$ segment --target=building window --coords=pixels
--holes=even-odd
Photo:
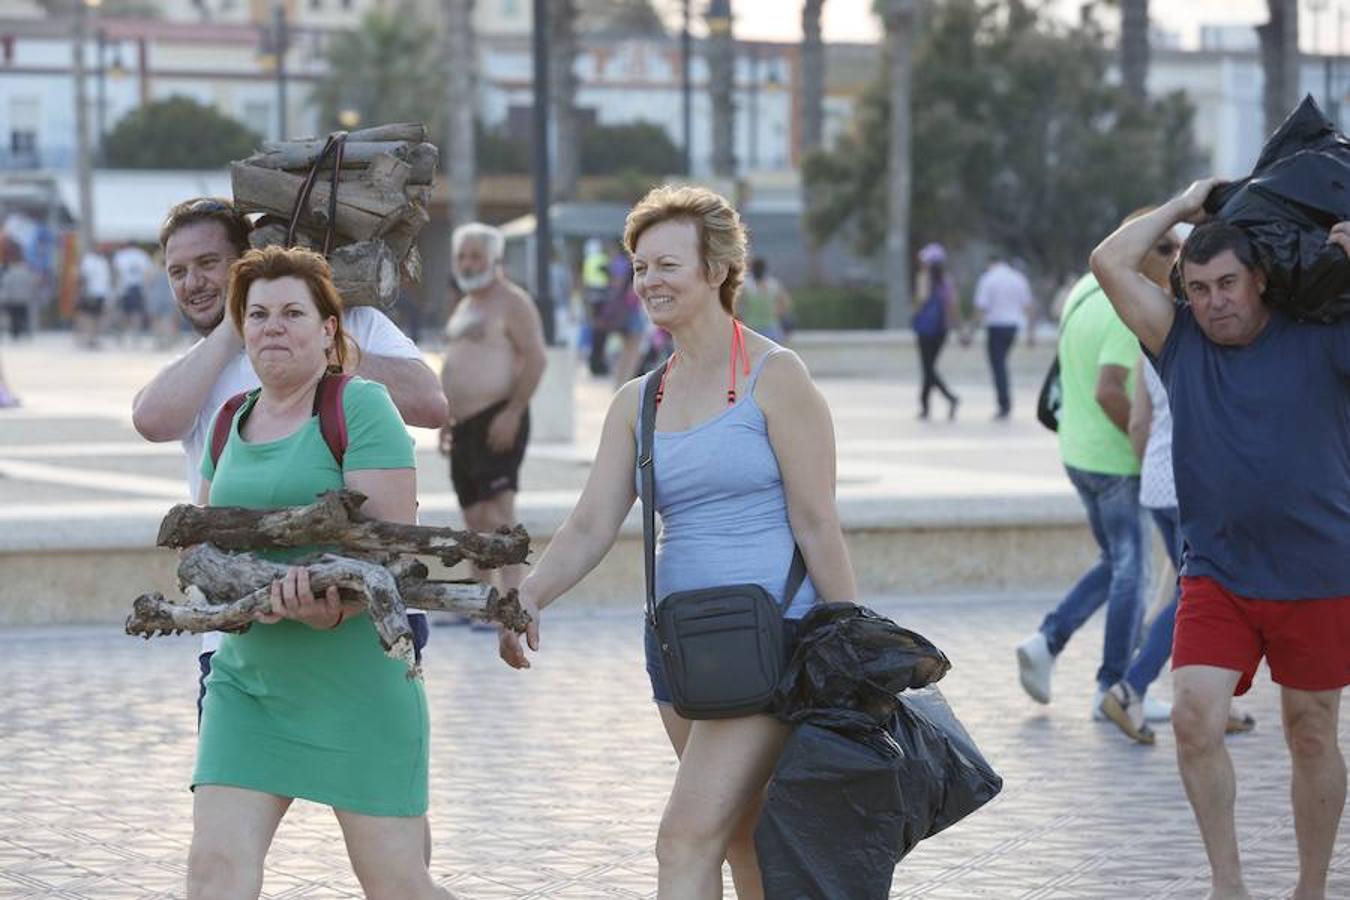
[[[35,97],[12,97],[9,106],[10,131],[9,140],[9,150],[13,157],[36,157],[38,145],[38,129],[41,118],[40,98]]]

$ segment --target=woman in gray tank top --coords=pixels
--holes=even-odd
[[[640,396],[647,390],[658,391],[655,444],[657,509],[662,525],[656,571],[657,593],[753,581],[780,600],[796,543],[810,573],[787,615],[798,619],[816,601],[854,601],[856,588],[834,501],[836,459],[832,423],[826,403],[797,355],[740,325],[733,313],[745,270],[747,237],[736,212],[724,198],[704,189],[663,187],[652,191],[629,213],[623,241],[634,261],[634,287],[653,323],[672,333],[676,349],[660,383],[638,378],[622,387],[610,406],[589,480],[580,499],[519,591],[522,604],[534,618],[524,641],[533,652],[539,649],[539,612],[575,585],[606,555],[637,496],[637,439]],[[730,861],[738,898],[764,897],[752,837],[763,791],[789,729],[768,714],[733,719],[688,721],[675,713],[649,642],[648,667],[657,706],[680,765],[657,837],[660,900],[722,897],[722,860]],[[518,669],[530,666],[526,650],[515,633],[500,634],[502,659]]]

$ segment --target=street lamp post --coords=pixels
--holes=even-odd
[[[554,344],[554,315],[550,287],[551,250],[550,203],[549,117],[550,105],[548,67],[548,0],[533,0],[532,56],[533,60],[533,123],[532,148],[533,196],[535,220],[535,302],[541,318],[546,344]]]
[[[104,28],[100,27],[96,30],[96,143],[95,162],[100,167],[106,166],[106,152],[105,148],[107,96],[106,85],[106,68],[105,61],[107,42],[107,36]]]
[[[94,212],[86,86],[86,71],[84,54],[88,25],[89,9],[98,7],[99,0],[82,0],[76,3],[72,62],[75,107],[77,192],[79,197],[80,213],[78,233],[81,253],[93,252],[94,244]]]
[[[278,116],[278,140],[285,140],[288,130],[287,107],[287,81],[286,58],[290,43],[290,38],[284,3],[280,0],[275,0],[272,4],[272,19],[270,25],[260,25],[260,59],[264,67],[271,67],[276,77]]]
[[[681,35],[681,73],[683,154],[684,172],[686,176],[692,174],[692,91],[691,68],[692,41],[690,32],[691,0],[683,0],[683,21]]]
[[[273,24],[276,59],[276,73],[277,89],[279,140],[285,140],[288,132],[287,111],[287,82],[286,59],[289,43],[288,26],[283,2],[273,2]]]

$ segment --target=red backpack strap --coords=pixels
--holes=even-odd
[[[214,423],[209,450],[213,468],[218,466],[220,457],[228,441],[232,428],[234,418],[240,407],[246,402],[249,392],[242,392],[233,396],[226,401],[218,412]]]
[[[348,435],[343,404],[343,395],[352,375],[343,373],[327,373],[321,379],[316,389],[314,404],[314,414],[318,416],[321,434],[339,468],[343,466],[345,451],[348,444]]]

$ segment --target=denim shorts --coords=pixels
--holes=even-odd
[[[646,668],[651,685],[654,702],[669,704],[673,703],[663,668],[661,653],[656,633],[645,613],[643,619]],[[783,619],[786,654],[790,658],[795,648],[799,625],[801,620],[797,618]]]

